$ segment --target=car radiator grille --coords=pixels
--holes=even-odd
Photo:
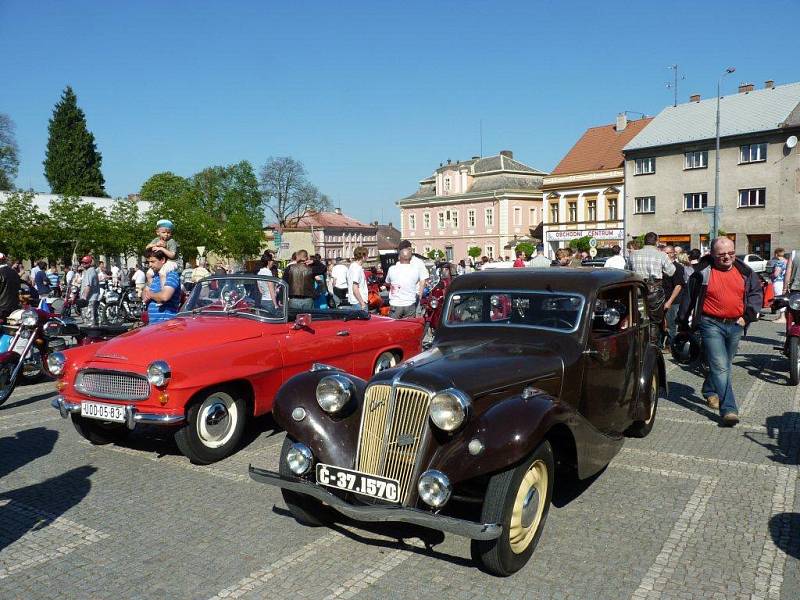
[[[86,395],[98,398],[121,400],[142,400],[148,398],[150,394],[150,385],[146,377],[140,375],[110,371],[85,371],[78,374],[75,385],[76,390]]]
[[[407,502],[412,483],[411,481],[421,440],[426,426],[431,395],[425,391],[403,386],[372,385],[367,390],[363,407],[357,462],[357,470],[374,475],[398,480],[400,487],[400,500],[403,505]]]

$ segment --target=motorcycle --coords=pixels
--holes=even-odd
[[[775,296],[772,301],[771,308],[773,313],[784,308],[786,309],[786,341],[782,347],[779,346],[775,348],[779,350],[789,359],[789,383],[796,386],[800,381],[800,292],[792,292],[788,295]]]
[[[422,345],[424,349],[428,347],[432,344],[436,330],[439,326],[444,305],[444,300],[452,278],[448,277],[442,276],[439,269],[436,269],[429,283],[429,288],[420,301],[420,306],[423,312],[424,324]]]
[[[137,294],[135,287],[122,287],[120,290],[108,289],[101,300],[98,309],[99,320],[110,325],[119,325],[127,321],[137,321],[141,320],[144,306]]]
[[[66,341],[59,337],[63,327],[63,321],[40,309],[28,307],[13,312],[2,325],[2,334],[0,334],[0,406],[10,397],[19,379],[28,383],[34,383],[44,375],[49,375],[46,359],[52,353],[66,348]]]

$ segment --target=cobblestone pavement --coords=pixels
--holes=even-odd
[[[275,469],[283,435],[271,429],[269,418],[256,424],[244,451],[211,467],[192,466],[169,441],[137,435],[124,446],[92,447],[49,407],[52,383],[19,388],[0,411],[0,598],[410,598],[727,598],[793,599],[800,597],[800,494],[798,490],[798,451],[800,443],[800,391],[787,385],[786,362],[772,347],[779,339],[777,324],[762,322],[753,327],[735,362],[735,387],[741,407],[742,426],[725,430],[698,399],[698,375],[669,362],[670,395],[660,404],[655,430],[645,440],[627,440],[623,451],[598,478],[566,495],[552,508],[540,546],[528,566],[512,578],[499,579],[484,574],[470,562],[468,541],[452,536],[440,536],[432,550],[416,538],[396,540],[404,529],[340,526],[330,530],[301,527],[288,515],[277,489],[249,481],[247,463]]]

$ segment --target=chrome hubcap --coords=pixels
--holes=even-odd
[[[375,369],[375,373],[392,368],[396,365],[396,358],[392,355],[384,355],[378,359]]]
[[[523,501],[521,520],[521,526],[524,528],[528,528],[532,525],[537,513],[539,501],[539,494],[537,488],[531,488]]]
[[[197,424],[198,435],[202,443],[208,447],[215,448],[222,446],[230,440],[234,433],[238,420],[238,410],[233,398],[225,392],[217,392],[205,400],[198,411]]]

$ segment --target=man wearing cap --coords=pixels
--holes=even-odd
[[[147,305],[148,318],[150,324],[161,322],[174,318],[178,313],[180,306],[180,277],[176,271],[169,271],[164,278],[163,284],[160,272],[168,261],[162,248],[151,248],[145,252],[150,268],[155,272],[150,286],[143,291],[142,298]]]
[[[19,308],[19,300],[20,278],[17,272],[7,264],[7,258],[5,254],[0,253],[0,320],[3,320],[13,312]]]
[[[91,326],[98,326],[98,306],[100,290],[98,274],[94,265],[94,261],[92,255],[86,255],[81,260],[81,264],[83,268],[79,298],[86,303],[83,317]]]
[[[528,267],[540,268],[547,267],[551,267],[552,261],[544,256],[544,245],[540,243],[536,247],[536,254],[528,263]]]

